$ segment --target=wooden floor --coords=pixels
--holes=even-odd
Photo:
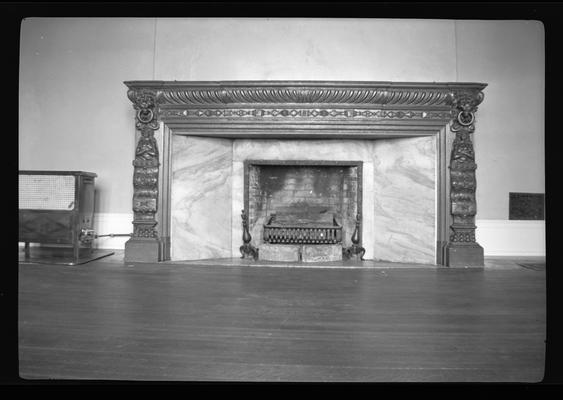
[[[125,264],[118,255],[75,266],[19,263],[19,372],[23,379],[68,379],[177,381],[404,382],[536,382],[542,380],[544,369],[546,321],[545,271],[540,268],[525,268],[508,259],[489,259],[485,268],[453,269],[429,266],[393,267],[388,264],[363,268],[312,268],[254,267],[242,265]]]

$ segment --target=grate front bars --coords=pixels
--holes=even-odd
[[[280,226],[264,225],[264,232],[263,236],[264,242],[274,244],[278,243],[287,244],[334,244],[342,242],[342,226],[318,227]]]

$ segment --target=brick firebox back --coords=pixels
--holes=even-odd
[[[304,226],[319,224],[332,224],[334,216],[343,229],[343,240],[345,244],[349,242],[355,226],[356,214],[360,211],[361,169],[358,165],[339,165],[335,163],[331,165],[325,162],[321,165],[300,165],[250,164],[248,170],[248,199],[249,223],[252,225],[266,221],[275,213],[277,223]]]

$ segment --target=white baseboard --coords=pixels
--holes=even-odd
[[[133,230],[132,220],[133,222],[133,214],[125,213],[95,213],[94,218],[94,230],[97,235],[114,234],[131,234]],[[95,239],[93,243],[93,248],[106,249],[124,249],[126,241],[130,238],[125,236],[123,237],[103,237]]]
[[[476,240],[484,249],[485,256],[546,256],[545,241],[545,221],[491,220],[476,220]]]
[[[477,220],[476,240],[484,249],[485,256],[545,256],[545,221],[490,220]],[[121,214],[100,213],[95,215],[95,230],[97,234],[120,233],[132,233],[133,215],[125,213]],[[128,237],[118,237],[116,238],[100,238],[96,240],[97,248],[118,249],[123,249]]]
[[[488,220],[477,220],[476,240],[484,249],[485,256],[545,256],[545,221]],[[95,213],[94,218],[94,232],[99,235],[110,234],[130,234],[133,229],[133,214],[127,213]],[[94,248],[107,249],[124,249],[125,243],[130,237],[104,237],[94,240]]]

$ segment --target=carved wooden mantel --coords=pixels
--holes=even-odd
[[[483,249],[475,242],[476,188],[474,151],[471,136],[475,128],[475,113],[483,98],[484,83],[433,83],[277,81],[182,82],[178,81],[126,81],[129,99],[133,102],[138,140],[134,161],[133,236],[126,244],[125,257],[128,261],[161,261],[169,258],[169,170],[170,134],[227,138],[346,139],[370,139],[437,135],[439,144],[438,177],[438,263],[453,266],[483,266]],[[453,142],[447,138],[448,126],[453,134]],[[446,166],[449,162],[449,177]]]

